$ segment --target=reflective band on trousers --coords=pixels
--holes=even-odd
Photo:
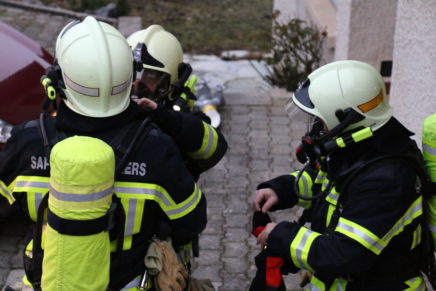
[[[313,271],[312,267],[308,263],[308,257],[311,246],[315,238],[319,236],[320,234],[316,232],[310,230],[305,227],[301,227],[292,242],[290,246],[290,251],[291,257],[294,263],[297,267],[307,269]]]
[[[216,149],[217,145],[218,136],[215,130],[212,126],[207,124],[208,123],[203,122],[204,130],[204,135],[203,139],[202,144],[199,150],[195,151],[196,152],[189,153],[189,156],[194,159],[206,159],[213,155]]]

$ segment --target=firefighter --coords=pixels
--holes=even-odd
[[[253,208],[264,212],[288,208],[298,205],[306,208],[298,222],[270,222],[258,236],[257,242],[267,248],[269,252],[283,258],[288,270],[295,272],[302,270],[310,271],[312,276],[305,290],[425,290],[425,285],[419,269],[423,258],[423,244],[421,238],[423,218],[422,195],[417,183],[418,167],[422,166],[420,152],[415,143],[410,137],[412,133],[393,117],[382,77],[372,66],[359,61],[348,60],[329,63],[312,72],[292,96],[293,103],[311,117],[312,123],[297,152],[297,159],[305,165],[303,169],[259,184],[253,196]]]
[[[133,75],[133,57],[129,46],[124,37],[113,27],[88,16],[82,21],[74,21],[65,26],[58,36],[55,49],[56,61],[42,82],[49,89],[54,89],[62,99],[58,106],[57,117],[42,115],[40,120],[30,121],[14,128],[11,136],[0,155],[0,196],[13,205],[19,204],[34,222],[45,215],[41,210],[47,193],[53,187],[50,183],[50,148],[58,141],[77,135],[98,138],[111,146],[115,154],[116,165],[112,205],[104,223],[94,221],[98,228],[109,230],[111,252],[109,284],[106,290],[137,290],[145,272],[144,259],[150,239],[167,233],[175,243],[185,244],[200,233],[206,226],[206,203],[201,191],[185,166],[182,155],[173,140],[146,119],[138,120],[136,104],[130,98]],[[39,243],[30,243],[25,251],[26,280],[36,289],[40,289],[41,266],[37,262],[35,250],[44,245],[44,235]],[[67,227],[68,232],[82,232],[75,222],[67,222],[74,227]],[[75,196],[66,194],[55,198],[72,202]],[[81,261],[68,262],[76,265],[79,270]],[[75,290],[92,290],[82,286]],[[150,282],[142,280],[143,288]],[[99,268],[95,266],[94,271],[99,273]],[[91,218],[83,213],[85,220]],[[84,179],[84,185],[91,185]]]
[[[194,97],[193,93],[195,82],[195,76],[190,76],[192,70],[189,64],[183,63],[183,53],[181,45],[175,36],[167,31],[162,26],[154,24],[143,30],[138,31],[129,36],[127,40],[132,49],[136,61],[139,78],[135,83],[133,95],[137,97],[136,102],[145,110],[144,114],[152,116],[152,120],[166,133],[172,137],[185,155],[187,166],[197,181],[200,174],[216,165],[224,155],[227,149],[227,143],[222,133],[211,125],[209,117],[201,112],[192,112]]]

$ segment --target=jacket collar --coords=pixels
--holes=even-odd
[[[126,110],[119,114],[114,116],[102,118],[95,118],[81,115],[76,113],[66,106],[64,102],[59,103],[56,119],[56,128],[61,131],[70,132],[77,134],[90,134],[122,127],[136,120],[140,119],[140,108],[133,102],[131,102]],[[143,118],[143,111],[142,116]]]

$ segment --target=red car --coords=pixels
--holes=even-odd
[[[45,68],[53,63],[53,56],[49,53],[36,42],[25,35],[4,23],[0,22],[0,105],[0,145],[0,149],[9,137],[12,125],[16,125],[28,120],[37,118],[42,109],[42,105],[46,97],[44,90],[40,82],[40,78],[45,72]]]

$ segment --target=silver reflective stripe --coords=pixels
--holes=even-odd
[[[304,247],[308,238],[313,232],[309,230],[306,230],[303,235],[301,239],[296,248],[296,258],[300,265],[301,266],[305,266],[306,268],[310,267],[303,262],[302,255]]]
[[[113,192],[113,187],[108,188],[102,191],[92,193],[80,194],[63,193],[56,190],[50,186],[50,195],[54,196],[57,199],[62,201],[77,202],[85,202],[96,201],[108,196],[112,194]]]
[[[128,87],[129,81],[127,81],[119,85],[112,87],[111,94],[112,95],[116,95],[124,91]]]
[[[173,205],[162,192],[155,189],[140,188],[132,187],[115,186],[114,188],[114,192],[117,193],[139,194],[149,195],[157,197],[158,199],[159,200],[163,202],[165,206],[169,206]]]
[[[411,284],[407,283],[410,287],[414,287],[416,281],[419,280],[420,280],[420,284],[417,286],[415,287],[417,288],[413,290],[416,291],[422,291],[426,290],[424,280],[420,277],[416,277],[405,282],[411,282],[409,283]]]
[[[205,126],[208,131],[208,138],[206,147],[201,151],[200,152],[196,152],[192,154],[190,154],[191,157],[196,158],[200,158],[208,155],[213,145],[214,139],[214,130],[211,126],[206,124],[206,126]]]
[[[31,181],[18,181],[15,183],[15,187],[21,187],[38,188],[44,188],[48,190],[49,188],[49,182]]]
[[[432,233],[436,233],[436,226],[429,224],[429,229],[430,229]]]
[[[412,217],[414,214],[420,211],[422,211],[422,203],[417,203],[407,214],[401,218],[397,226],[390,230],[383,238],[384,241],[387,242],[393,237],[398,230],[408,224],[408,222]]]
[[[99,88],[92,88],[83,86],[73,81],[64,73],[64,78],[66,85],[76,92],[81,94],[84,95],[92,97],[99,97]]]
[[[325,291],[323,290],[311,283],[310,282],[307,286],[308,287],[304,289],[306,290],[313,291]]]
[[[327,197],[332,200],[336,202],[338,201],[338,197],[339,197],[338,195],[333,193],[334,192],[330,192]]]
[[[38,210],[41,202],[43,198],[43,194],[41,193],[34,193],[35,205],[35,212],[36,214]]]
[[[0,187],[1,191],[11,198],[13,201],[13,197],[11,193],[4,187],[3,188],[3,183],[0,183]]]
[[[317,175],[316,180],[324,180],[326,178],[327,174],[324,172],[319,171]]]
[[[375,247],[375,248],[381,252],[384,248],[380,243],[376,241],[365,233],[358,229],[348,225],[343,222],[340,219],[337,227],[344,229],[354,234],[362,239],[370,245]]]
[[[191,206],[198,200],[200,192],[198,187],[195,187],[195,193],[193,198],[187,203],[183,206],[179,208],[166,211],[165,211],[169,218],[170,217],[173,215],[176,215],[181,213]]]
[[[129,199],[129,205],[128,214],[126,218],[127,219],[126,224],[126,229],[125,236],[129,236],[133,234],[133,232],[135,217],[137,201],[136,199]]]
[[[346,289],[346,285],[347,281],[341,278],[338,278],[335,280],[337,283],[335,291],[345,291]]]
[[[304,172],[300,177],[300,181],[302,181],[304,190],[303,189],[304,193],[302,193],[302,196],[309,197],[309,190],[307,178],[305,177]]]
[[[433,148],[425,144],[422,145],[424,150],[432,155],[436,155],[436,148]]]
[[[141,277],[137,277],[135,278],[123,287],[119,291],[126,290],[137,287],[141,282]]]
[[[327,188],[329,184],[329,182],[326,178],[323,182],[322,186],[322,190],[328,189]]]

